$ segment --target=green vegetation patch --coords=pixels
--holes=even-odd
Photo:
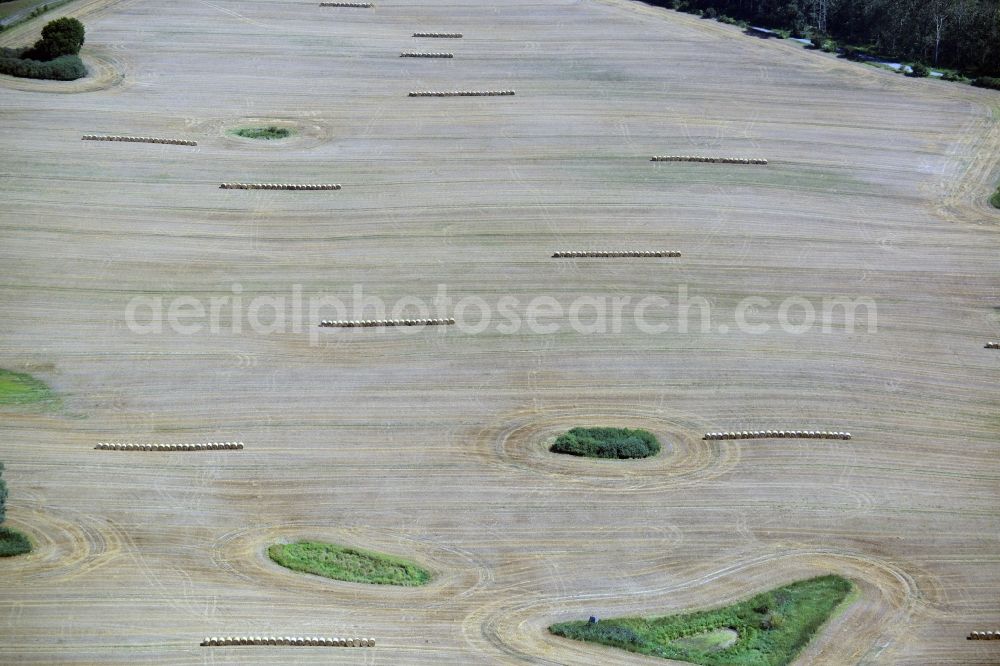
[[[35,403],[49,401],[53,401],[55,397],[50,388],[43,382],[27,374],[0,369],[0,405],[15,405]]]
[[[1000,90],[1000,78],[994,77],[983,76],[975,78],[972,82],[972,86],[996,90]]]
[[[264,140],[276,140],[288,138],[295,133],[290,129],[274,126],[269,126],[265,127],[250,127],[238,128],[230,131],[231,134],[245,138]]]
[[[661,447],[656,437],[646,430],[605,427],[576,427],[559,436],[550,448],[551,452],[594,458],[617,459],[645,458],[658,454]]]
[[[579,621],[556,624],[548,628],[553,634],[577,640],[595,642],[643,654],[709,666],[783,666],[791,662],[823,624],[852,591],[853,585],[841,576],[830,575],[797,582],[759,594],[751,598],[726,607],[693,613],[651,618],[616,618],[593,623]],[[738,638],[729,645],[724,645],[722,629],[729,640],[734,632]]]
[[[41,38],[31,47],[16,49],[4,48],[0,50],[0,73],[25,78],[60,80],[73,80],[86,76],[87,70],[78,55],[85,40],[85,29],[82,23],[74,18],[64,17],[50,22],[43,28]]]
[[[86,67],[78,55],[68,55],[59,57],[49,61],[43,61],[7,55],[11,53],[16,53],[21,50],[1,49],[0,54],[0,73],[22,78],[68,81],[79,79],[87,75]]]
[[[0,527],[0,557],[9,557],[24,554],[30,552],[32,548],[31,543],[27,536],[20,532],[9,528]]]
[[[300,541],[292,544],[276,544],[269,547],[268,554],[273,561],[290,569],[344,581],[386,585],[417,586],[427,583],[431,578],[431,574],[415,564],[402,559],[373,552],[321,542],[309,541]]]
[[[998,187],[996,191],[989,199],[990,204],[994,207],[1000,209],[1000,187]]]
[[[671,642],[671,646],[693,652],[715,652],[732,646],[739,638],[738,633],[728,628],[721,628],[676,639]]]

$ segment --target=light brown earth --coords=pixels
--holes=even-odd
[[[9,522],[37,541],[34,555],[0,562],[0,663],[230,664],[664,663],[547,635],[547,624],[591,615],[662,614],[723,604],[802,577],[837,571],[859,584],[859,599],[815,638],[798,664],[996,664],[1000,643],[965,641],[968,631],[1000,628],[998,353],[982,345],[1000,337],[1000,215],[983,204],[998,176],[1000,95],[937,81],[916,81],[683,15],[622,1],[380,2],[374,10],[320,9],[314,2],[85,0],[44,17],[82,11],[95,78],[67,85],[1,79],[0,367],[32,372],[64,397],[58,411],[3,413],[0,450],[11,492]],[[133,296],[229,296],[238,282],[245,300],[292,290],[349,298],[354,284],[381,298],[433,297],[440,283],[455,297],[554,296],[566,305],[578,295],[676,296],[678,285],[713,302],[711,331],[677,332],[677,307],[652,317],[674,325],[668,334],[646,335],[629,319],[619,334],[500,332],[317,330],[308,316],[300,332],[138,335],[125,326],[126,305]],[[296,575],[266,561],[267,544],[300,536],[336,541],[412,558],[439,573],[435,582],[420,590],[368,587]],[[877,302],[878,331],[743,334],[733,326],[736,301],[758,294],[775,304],[753,320],[773,323],[782,298],[860,296]],[[625,464],[557,458],[544,452],[544,440],[575,424],[650,428],[667,444],[661,457]],[[197,647],[204,635],[373,635],[373,649]],[[700,441],[706,431],[780,428],[849,430],[853,440]],[[100,441],[196,442],[246,441],[245,452],[139,453],[93,451]],[[679,249],[680,259],[551,261],[554,249]],[[256,144],[224,135],[250,121],[281,121],[300,129],[288,142]],[[339,182],[341,192],[290,192],[218,190],[222,181]],[[743,155],[770,159],[769,167],[648,163],[653,154]],[[199,147],[80,141],[85,132],[195,138]],[[408,99],[409,89],[516,89],[514,98]],[[455,52],[452,60],[399,59],[415,47]],[[37,22],[0,36],[2,45],[29,42]],[[412,31],[454,31],[462,40],[414,40]]]

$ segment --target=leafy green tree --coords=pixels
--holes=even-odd
[[[48,61],[62,56],[78,54],[85,40],[85,29],[83,24],[75,18],[65,17],[50,22],[43,28],[41,38],[24,54],[24,58],[42,61]]]

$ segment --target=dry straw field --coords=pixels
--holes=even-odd
[[[552,622],[709,608],[808,576],[837,572],[856,582],[859,597],[808,646],[797,664],[997,664],[1000,641],[966,641],[969,631],[1000,628],[999,354],[983,345],[1000,334],[1000,215],[983,205],[998,176],[1000,97],[993,92],[930,80],[914,80],[626,0],[381,1],[368,9],[276,0],[80,0],[45,16],[76,15],[88,26],[83,56],[95,75],[72,84],[0,78],[3,206],[0,212],[0,367],[33,374],[61,395],[57,408],[2,410],[0,452],[11,492],[7,523],[33,537],[34,553],[0,562],[0,663],[653,664],[665,662],[548,635]],[[648,335],[627,319],[617,333],[462,331],[459,327],[320,329],[313,320],[294,330],[136,333],[125,324],[129,299],[285,296],[297,285],[310,294],[432,298],[443,284],[454,299],[662,295],[675,298],[680,285],[712,304],[711,327],[680,332],[677,310],[651,312],[670,332]],[[419,589],[366,586],[295,574],[268,561],[266,546],[305,537],[408,557],[435,574]],[[877,302],[878,330],[747,333],[732,325],[732,309],[744,297],[821,299],[842,294]],[[658,435],[665,449],[654,458],[624,462],[561,458],[545,450],[552,437],[578,424],[644,428]],[[199,647],[205,636],[374,636],[376,648]],[[220,442],[245,441],[244,451],[152,452],[96,450],[97,442]],[[774,429],[852,432],[851,439],[702,440],[707,432]],[[664,250],[680,251],[679,259],[551,259],[556,250]],[[341,183],[339,191],[231,190],[225,183]],[[649,161],[657,155],[765,158],[767,166]],[[288,140],[259,143],[227,132],[252,124],[294,129]],[[80,140],[87,134],[190,139],[198,146]],[[509,91],[516,95],[411,99],[410,91]],[[27,44],[43,24],[39,20],[2,34],[0,45]],[[400,58],[400,52],[446,51],[454,58]],[[462,33],[461,39],[414,38],[414,32]],[[776,325],[777,312],[764,309],[754,319]]]

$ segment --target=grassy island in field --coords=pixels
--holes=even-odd
[[[431,579],[431,574],[415,564],[402,559],[373,552],[321,542],[309,541],[300,541],[289,544],[274,544],[268,550],[268,555],[275,562],[289,569],[344,581],[386,585],[413,586],[423,585]]]
[[[994,193],[989,200],[990,204],[995,208],[1000,209],[1000,185]]]
[[[725,607],[692,613],[650,618],[633,617],[602,620],[595,623],[579,621],[556,624],[548,628],[553,634],[577,640],[595,642],[643,654],[709,666],[783,666],[791,662],[852,590],[851,582],[834,574],[797,582],[759,594],[751,598]]]
[[[245,138],[263,140],[276,140],[288,138],[294,134],[291,129],[274,126],[268,126],[266,127],[247,127],[230,130],[233,135]]]
[[[86,76],[87,70],[78,54],[85,40],[85,29],[82,23],[74,18],[65,17],[49,22],[42,30],[41,37],[33,46],[21,48],[0,48],[0,73],[23,78],[58,80],[74,80]]]
[[[27,404],[54,400],[54,395],[45,383],[27,374],[0,369],[0,405],[14,405]]]
[[[551,452],[585,457],[615,459],[644,458],[656,455],[660,450],[660,444],[654,435],[644,430],[606,427],[576,427],[559,436],[550,448]]]

